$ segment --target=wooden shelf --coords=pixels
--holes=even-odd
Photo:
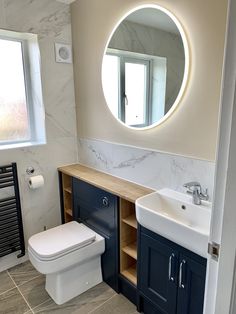
[[[60,167],[59,166],[58,170],[69,177],[73,177],[88,183],[104,190],[121,198],[123,198],[132,203],[134,203],[140,197],[148,194],[154,192],[154,190],[147,188],[113,176],[79,164],[74,164],[66,166]]]
[[[123,222],[136,229],[137,229],[137,223],[136,216],[137,215],[133,214],[127,217],[122,219]]]
[[[136,260],[137,260],[137,243],[135,242],[133,243],[132,243],[122,248],[122,251],[130,256]]]
[[[137,277],[136,264],[133,265],[127,269],[124,270],[120,273],[129,280],[135,285],[137,285]]]
[[[62,176],[62,186],[63,194],[64,212],[64,222],[68,222],[72,221],[73,217],[72,206],[72,180],[71,176],[69,176],[63,173]]]
[[[121,197],[119,202],[120,206],[120,273],[128,280],[135,285],[137,285],[137,275],[136,271],[137,253],[137,222],[135,212],[135,203],[122,198]]]
[[[65,209],[65,213],[70,216],[73,217],[72,209]]]
[[[72,191],[70,187],[66,187],[68,188],[64,188],[64,191],[71,194],[72,192]]]

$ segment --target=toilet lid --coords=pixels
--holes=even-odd
[[[51,260],[66,254],[72,251],[76,250],[89,244],[95,240],[96,236],[95,232],[90,229],[84,225],[75,221],[70,222],[34,235],[28,240],[29,247],[38,258],[42,260]]]

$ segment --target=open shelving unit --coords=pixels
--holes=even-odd
[[[120,273],[127,279],[135,285],[137,285],[137,268],[136,270],[137,264],[137,222],[135,214],[135,204],[131,202],[124,199],[120,198]]]
[[[62,174],[62,187],[63,193],[64,211],[64,218],[65,222],[69,222],[73,220],[72,203],[72,180],[71,176],[64,174]]]

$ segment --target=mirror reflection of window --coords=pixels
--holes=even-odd
[[[149,84],[148,80],[149,68],[149,63],[144,61],[144,64],[138,63],[138,61],[133,63],[131,62],[125,62],[125,101],[124,99],[125,105],[125,120],[124,122],[131,126],[142,125],[147,125],[148,113],[148,108],[149,104],[148,100],[149,92],[148,94]]]
[[[166,76],[167,69],[166,58],[141,54],[125,51],[121,51],[109,49],[107,54],[104,56],[103,71],[103,86],[106,91],[106,98],[110,109],[115,116],[117,118],[126,124],[133,127],[144,127],[154,123],[164,116],[165,112]]]
[[[119,82],[119,58],[118,56],[110,55],[105,55],[103,63],[103,73],[104,71],[103,79],[103,83],[104,87],[106,90],[106,94],[107,102],[109,103],[109,107],[114,116],[117,118],[119,117],[119,89],[120,91]]]

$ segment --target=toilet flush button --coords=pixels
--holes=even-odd
[[[103,197],[102,199],[102,203],[104,207],[108,207],[109,205],[109,199],[107,197]]]

